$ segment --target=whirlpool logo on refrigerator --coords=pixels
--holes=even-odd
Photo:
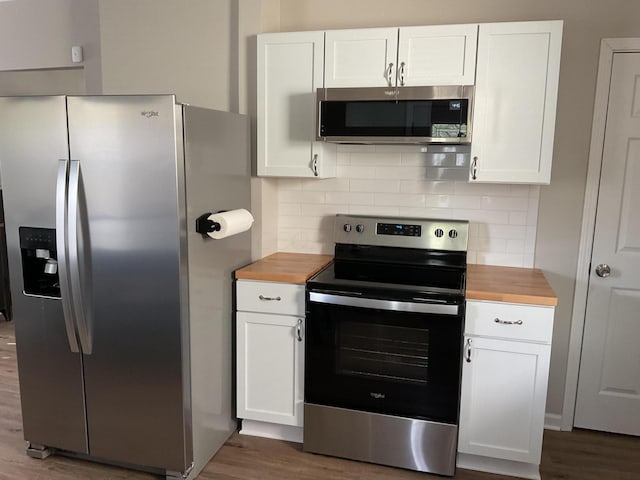
[[[386,395],[384,393],[370,392],[370,396],[375,399],[385,399]]]
[[[143,111],[142,110],[141,115],[147,118],[158,117],[159,117],[159,112],[155,111]]]

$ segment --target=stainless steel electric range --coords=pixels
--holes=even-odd
[[[463,337],[468,221],[409,218],[337,215],[335,227],[335,261],[307,282],[306,315],[304,439],[303,447],[305,451],[447,475],[454,475],[457,445]]]

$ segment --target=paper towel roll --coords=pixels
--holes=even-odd
[[[208,217],[208,219],[220,225],[220,230],[206,233],[212,238],[220,239],[247,231],[252,225],[254,219],[251,213],[245,209],[237,209],[213,214]]]

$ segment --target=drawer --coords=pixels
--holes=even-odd
[[[237,280],[237,310],[244,311],[293,315],[304,316],[305,308],[305,285],[274,282],[255,281],[245,280]]]
[[[497,302],[467,301],[466,308],[465,334],[546,343],[551,343],[553,327],[554,307],[528,305]]]

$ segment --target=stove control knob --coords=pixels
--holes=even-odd
[[[362,233],[364,230],[364,225],[362,224],[357,224],[356,226],[356,230],[358,233]]]
[[[441,238],[444,234],[444,231],[442,229],[438,228],[439,229],[436,229],[434,233],[437,238]]]
[[[458,233],[457,230],[453,229],[449,231],[448,234],[451,239],[454,239],[458,237]]]
[[[351,224],[344,224],[343,226],[343,230],[348,233],[351,232],[352,228]]]

